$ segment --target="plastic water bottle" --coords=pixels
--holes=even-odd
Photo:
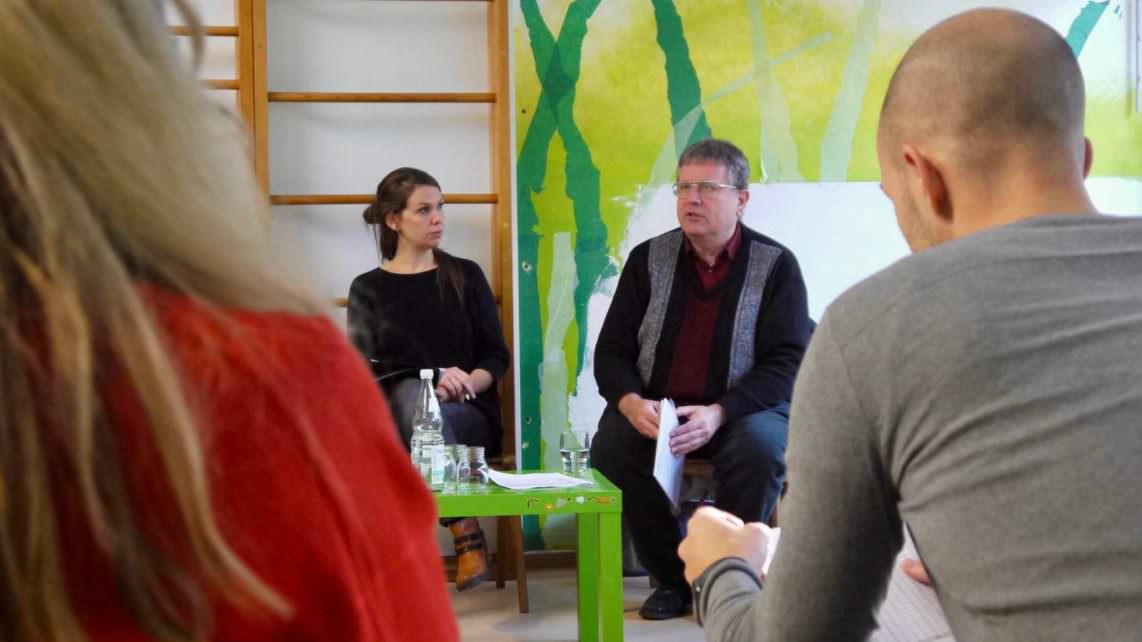
[[[431,489],[438,490],[443,489],[444,479],[444,440],[442,432],[443,421],[439,403],[432,384],[433,376],[433,369],[420,370],[421,385],[417,407],[413,419],[413,433],[411,439],[411,454],[412,462]]]

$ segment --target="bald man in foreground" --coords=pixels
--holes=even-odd
[[[883,185],[914,255],[855,286],[830,306],[811,343],[795,386],[789,449],[790,493],[782,508],[782,541],[767,579],[758,577],[767,544],[765,528],[707,508],[695,515],[679,551],[695,591],[695,607],[710,640],[862,640],[870,636],[907,523],[958,641],[1142,640],[1142,220],[1098,215],[1083,186],[1093,155],[1083,134],[1084,84],[1072,50],[1054,30],[1031,17],[1009,11],[979,10],[951,18],[924,34],[909,50],[892,79],[882,111],[877,143]]]

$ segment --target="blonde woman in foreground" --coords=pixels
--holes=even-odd
[[[6,642],[105,640],[455,640],[457,634],[432,536],[433,506],[398,441],[386,406],[363,363],[314,302],[273,268],[267,251],[264,200],[252,178],[236,123],[209,100],[178,55],[164,25],[161,3],[133,0],[5,0],[0,3],[0,638]]]

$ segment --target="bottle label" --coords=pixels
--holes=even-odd
[[[444,480],[444,466],[445,462],[444,444],[439,444],[431,447],[431,461],[429,475],[429,484],[435,487],[443,484]]]

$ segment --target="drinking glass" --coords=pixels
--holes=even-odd
[[[563,473],[570,475],[579,475],[588,468],[588,463],[590,443],[590,434],[584,430],[568,430],[560,434],[560,450]]]

